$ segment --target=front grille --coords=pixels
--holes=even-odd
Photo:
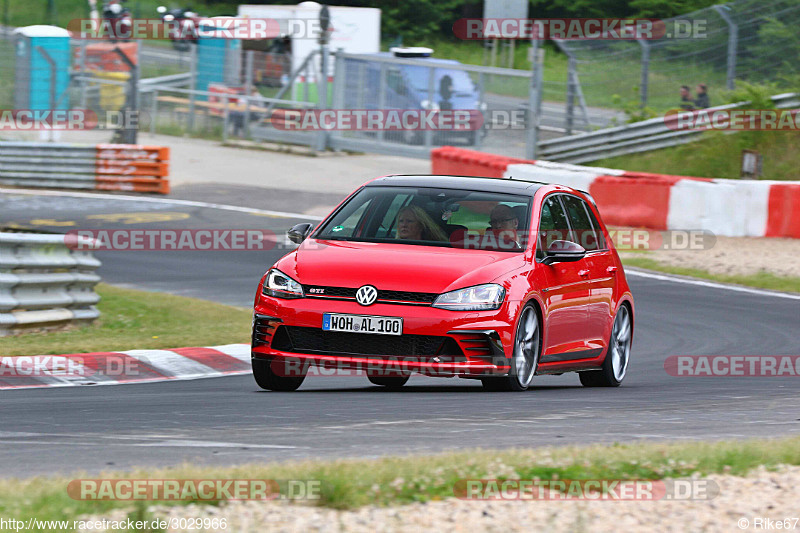
[[[400,301],[431,304],[438,295],[431,293],[426,293],[402,291],[388,291],[378,290],[378,300]]]
[[[441,356],[441,362],[450,362],[458,360],[465,360],[463,353],[453,338],[444,336],[412,335],[407,334],[396,336],[324,331],[322,329],[296,326],[280,326],[275,334],[272,348],[286,352],[331,355],[410,357],[428,357]]]
[[[376,303],[405,303],[431,305],[438,295],[435,293],[429,293],[405,291],[396,291],[382,290],[378,289],[378,295]],[[335,287],[325,286],[314,286],[308,285],[304,287],[305,296],[312,297],[338,299],[348,299],[355,300],[356,293],[358,288]]]

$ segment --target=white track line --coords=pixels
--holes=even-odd
[[[762,290],[734,285],[681,277],[658,274],[636,269],[625,267],[625,271],[626,275],[632,275],[646,278],[706,287],[753,294],[763,296],[800,300],[800,294],[793,294],[774,291]]]
[[[153,198],[134,196],[110,194],[77,192],[21,189],[12,189],[0,188],[0,194],[18,194],[40,196],[63,196],[81,198],[88,198],[118,200],[177,205],[214,209],[267,216],[302,219],[307,220],[322,220],[323,217],[298,213],[266,210],[229,205],[187,200],[160,198]]]

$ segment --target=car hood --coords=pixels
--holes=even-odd
[[[281,259],[275,266],[304,285],[312,285],[356,288],[368,284],[383,290],[393,290],[438,293],[493,281],[499,276],[524,265],[524,253],[458,249],[442,247],[385,243],[350,242],[307,239],[298,249]]]

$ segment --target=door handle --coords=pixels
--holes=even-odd
[[[588,269],[586,270],[580,270],[578,273],[578,275],[582,277],[586,277],[589,275],[590,271]]]
[[[619,269],[615,266],[610,266],[607,268],[607,272],[610,274],[614,274]]]

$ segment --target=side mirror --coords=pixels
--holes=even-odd
[[[578,261],[585,257],[586,251],[583,247],[576,243],[570,241],[560,240],[555,240],[550,245],[545,253],[545,257],[542,262],[547,265],[549,265],[560,262],[573,262]]]
[[[288,239],[292,242],[296,244],[301,244],[307,237],[311,232],[314,226],[310,223],[302,223],[294,226],[288,230],[287,235]]]
[[[166,12],[167,10],[165,6],[158,6],[156,10],[158,13],[162,14]]]

